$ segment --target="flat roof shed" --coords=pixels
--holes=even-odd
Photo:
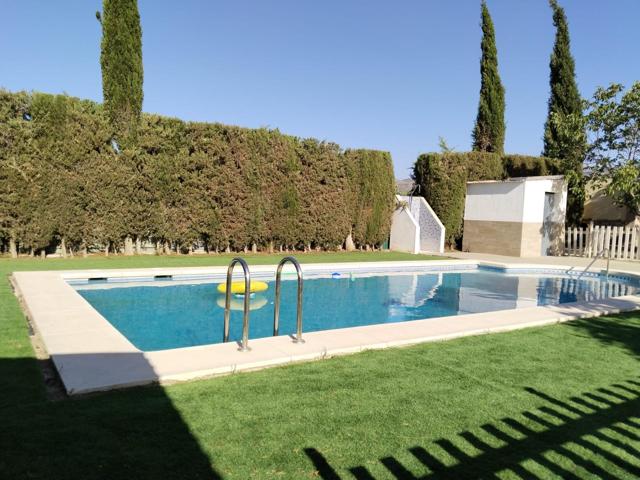
[[[465,203],[463,243],[463,250],[468,252],[497,254],[521,257],[533,257],[562,254],[564,244],[564,227],[567,199],[567,186],[563,176],[541,176],[512,178],[502,181],[486,181],[468,182]]]

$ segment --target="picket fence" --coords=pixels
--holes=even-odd
[[[604,225],[595,225],[591,224],[587,227],[570,227],[565,229],[565,254],[569,255],[578,256],[593,257],[605,249],[609,250],[612,259],[635,260],[640,258],[640,236],[639,227],[628,227]]]

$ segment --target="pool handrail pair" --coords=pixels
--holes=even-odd
[[[230,309],[232,278],[234,267],[239,263],[243,270],[245,289],[243,311],[243,325],[242,338],[239,351],[249,351],[248,340],[249,326],[251,277],[248,265],[244,259],[240,257],[235,257],[228,265],[225,295],[225,308],[224,317],[223,340],[225,344],[229,339]],[[273,336],[277,336],[279,332],[279,325],[281,282],[281,275],[284,265],[288,262],[292,263],[296,270],[298,279],[297,298],[297,319],[296,334],[293,338],[294,343],[304,343],[302,336],[302,312],[303,290],[303,279],[302,270],[298,261],[292,255],[284,258],[279,262],[276,273],[276,279],[274,309]]]

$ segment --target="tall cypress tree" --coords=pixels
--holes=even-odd
[[[142,32],[140,22],[137,0],[103,0],[103,12],[96,14],[102,25],[101,61],[104,105],[115,135],[124,139],[129,138],[135,133],[141,114],[143,98]]]
[[[480,64],[481,80],[480,98],[475,126],[472,134],[473,142],[473,150],[500,153],[504,152],[505,126],[504,116],[505,108],[505,92],[499,76],[497,52],[493,22],[485,2],[483,1],[481,6],[483,38],[481,44],[482,55]]]
[[[545,123],[543,156],[561,159],[561,172],[566,175],[569,185],[569,195],[567,211],[567,220],[572,224],[579,223],[582,215],[584,199],[583,163],[586,150],[586,139],[582,100],[575,80],[575,63],[570,50],[570,40],[567,19],[563,8],[554,0],[549,0],[553,15],[553,22],[556,29],[555,43],[550,60],[550,97],[548,103],[548,115]]]

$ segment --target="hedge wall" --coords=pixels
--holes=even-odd
[[[490,180],[498,180],[510,177],[536,175],[546,175],[555,174],[557,162],[552,159],[519,155],[504,155],[475,151],[466,152],[427,153],[420,155],[415,163],[412,176],[416,184],[420,186],[420,191],[442,221],[446,229],[446,241],[449,246],[455,246],[462,239],[463,220],[467,181]]]
[[[384,243],[389,237],[392,215],[395,208],[395,194],[396,188],[392,164],[389,154],[385,152],[370,150],[346,150],[345,155],[349,169],[351,200],[349,208],[351,215],[352,234],[355,239],[367,238],[370,244],[378,245]]]
[[[238,128],[219,124],[188,122],[146,113],[142,117],[136,146],[116,153],[110,143],[111,134],[100,104],[59,95],[0,92],[0,240],[12,248],[17,244],[25,251],[49,250],[58,243],[77,252],[95,245],[130,253],[138,240],[154,240],[162,250],[188,251],[196,245],[204,245],[208,251],[286,248],[290,249],[339,248],[351,232],[357,246],[378,246],[388,238],[394,201],[392,160],[388,152],[361,150],[343,150],[336,144],[284,135],[275,130]]]
[[[505,178],[511,177],[538,176],[555,175],[560,173],[558,160],[545,157],[541,157],[509,154],[502,157],[502,161],[504,166]]]

